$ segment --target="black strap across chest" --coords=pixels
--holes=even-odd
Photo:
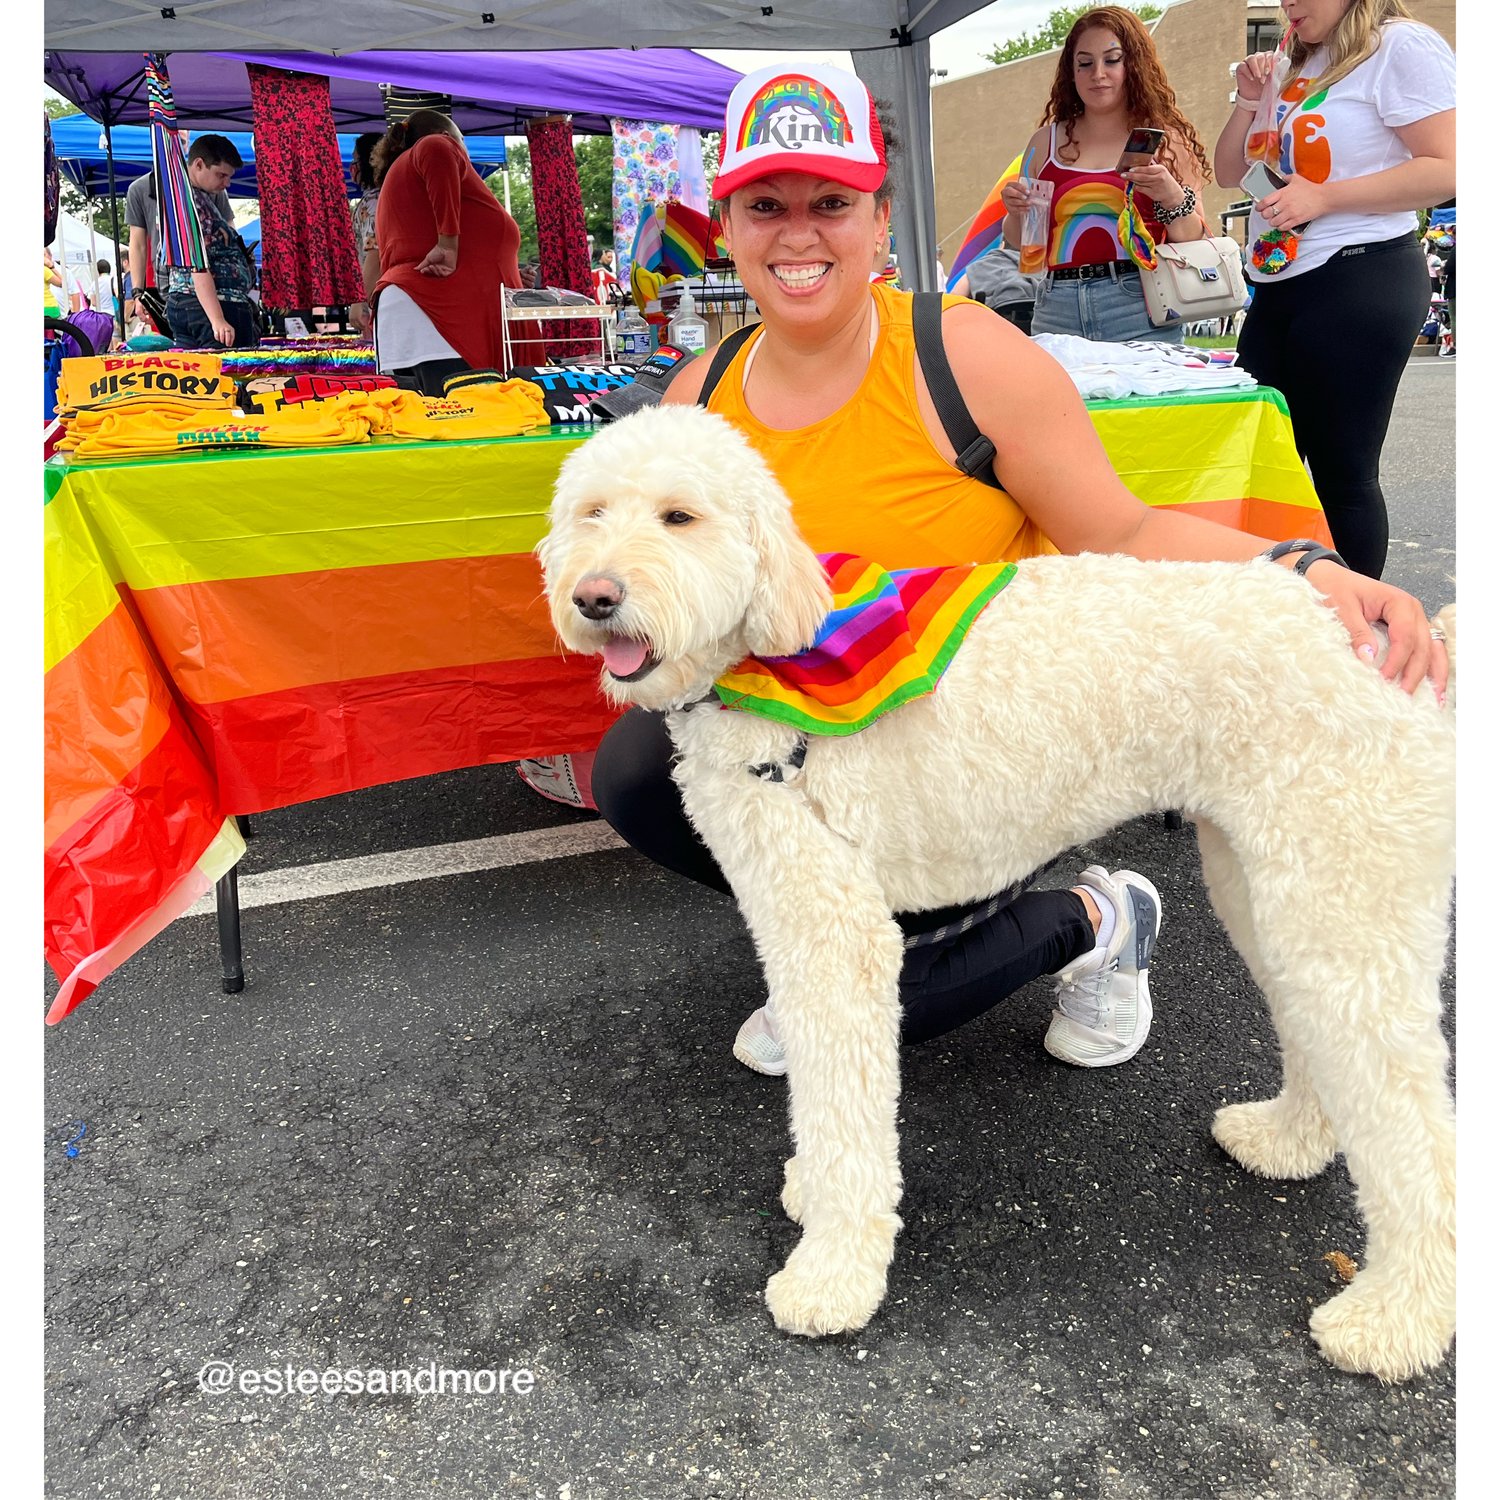
[[[992,441],[979,431],[954,378],[941,335],[942,293],[916,293],[913,297],[913,331],[917,359],[944,430],[956,452],[955,464],[963,473],[997,489],[1002,487],[992,468],[996,450]],[[698,404],[705,407],[735,356],[755,332],[755,324],[731,333],[718,347],[699,391]]]

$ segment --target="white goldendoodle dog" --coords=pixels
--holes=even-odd
[[[891,913],[977,900],[1020,880],[1058,854],[1152,809],[1178,808],[1195,817],[1212,904],[1268,1002],[1282,1048],[1283,1086],[1276,1098],[1219,1109],[1213,1135],[1246,1169],[1272,1177],[1309,1178],[1343,1151],[1368,1229],[1364,1267],[1350,1286],[1311,1315],[1311,1333],[1336,1366],[1398,1381],[1441,1361],[1455,1332],[1455,1124],[1439,1015],[1454,855],[1455,728],[1429,690],[1410,696],[1354,656],[1342,625],[1304,580],[1271,563],[1153,563],[1094,555],[1030,559],[978,619],[936,690],[847,737],[812,739],[800,773],[773,781],[747,768],[795,762],[793,728],[705,702],[714,680],[748,655],[790,655],[809,643],[830,605],[826,574],[792,524],[789,501],[760,457],[727,422],[693,407],[637,413],[592,437],[563,463],[540,555],[553,622],[568,648],[606,655],[603,689],[619,702],[667,710],[685,808],[733,887],[763,964],[787,1058],[793,1144],[781,1202],[805,1233],[765,1296],[779,1328],[814,1336],[862,1327],[883,1299],[901,1189],[897,1133],[900,931]]]

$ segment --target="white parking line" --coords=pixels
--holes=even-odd
[[[342,893],[573,856],[627,847],[603,819],[593,822],[282,869],[239,878],[239,905],[243,909],[324,897]],[[212,892],[189,907],[184,916],[207,914],[216,910]]]

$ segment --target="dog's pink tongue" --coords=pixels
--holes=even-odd
[[[622,637],[615,637],[602,647],[602,654],[606,667],[618,677],[628,677],[643,665],[647,656],[647,646],[642,642]]]

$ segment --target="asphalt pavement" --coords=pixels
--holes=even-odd
[[[1078,852],[1078,861],[1147,870],[1163,894],[1165,919],[1151,980],[1157,1020],[1140,1056],[1116,1070],[1072,1070],[1043,1054],[1050,990],[1036,983],[960,1032],[903,1054],[903,1229],[885,1304],[864,1332],[811,1343],[777,1333],[760,1296],[797,1237],[777,1204],[787,1143],[784,1085],[734,1063],[729,1042],[764,993],[751,945],[734,907],[619,848],[262,906],[245,911],[246,991],[221,994],[213,918],[181,918],[46,1037],[47,1489],[55,1497],[511,1496],[555,1500],[904,1496],[1044,1500],[1369,1500],[1454,1493],[1454,1363],[1396,1388],[1334,1370],[1315,1353],[1306,1315],[1341,1286],[1327,1254],[1362,1257],[1362,1232],[1343,1162],[1306,1184],[1252,1179],[1216,1148],[1207,1127],[1217,1106],[1277,1090],[1277,1052],[1263,1005],[1208,907],[1192,838],[1152,816]],[[332,799],[257,817],[245,876],[538,830],[581,830],[594,819],[536,800],[500,765]],[[1384,461],[1394,540],[1389,576],[1434,609],[1453,595],[1455,360],[1409,364]]]

